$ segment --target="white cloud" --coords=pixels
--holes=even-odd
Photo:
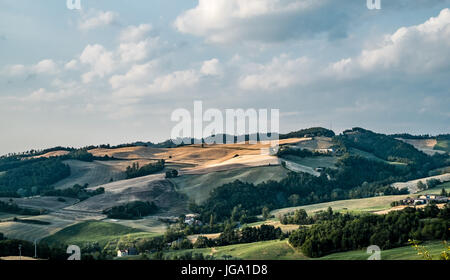
[[[163,94],[180,90],[187,90],[198,84],[201,74],[196,69],[191,69],[176,71],[163,75],[158,76],[149,82],[146,81],[147,71],[149,71],[145,65],[136,66],[125,75],[123,76],[115,76],[110,80],[111,86],[117,90],[113,94],[113,96],[122,103],[134,103],[138,102],[140,98],[153,95]]]
[[[104,26],[110,25],[118,21],[118,14],[114,12],[110,11],[98,11],[98,12],[85,15],[82,16],[82,18],[79,23],[79,28],[82,30],[88,30]]]
[[[149,24],[142,24],[138,26],[129,26],[122,30],[120,34],[120,41],[123,42],[138,42],[144,40],[152,29],[152,26]]]
[[[59,71],[58,66],[53,60],[49,59],[45,59],[33,65],[29,65],[27,66],[20,64],[13,65],[6,67],[4,71],[5,75],[12,76],[22,76],[32,74],[49,74],[49,75],[58,73]]]
[[[153,83],[149,87],[150,91],[155,93],[160,92],[168,92],[176,89],[180,89],[184,87],[191,87],[198,83],[200,76],[197,71],[190,69],[192,70],[176,71],[167,75],[156,78]]]
[[[21,98],[22,101],[29,102],[55,102],[68,97],[72,95],[73,94],[70,89],[61,89],[58,91],[48,91],[43,88],[41,88],[35,91],[34,91],[29,95],[23,98]]]
[[[131,84],[141,82],[148,81],[151,77],[153,73],[154,69],[156,65],[156,62],[152,61],[147,63],[139,65],[133,65],[131,69],[127,73],[123,75],[115,75],[111,77],[109,81],[113,89],[115,89],[127,86]]]
[[[49,59],[46,59],[41,61],[32,67],[32,71],[35,73],[40,74],[42,73],[47,74],[54,74],[58,72],[58,68],[56,64],[53,60]]]
[[[387,36],[380,46],[370,49],[363,50],[360,55],[356,57],[343,59],[335,63],[331,64],[328,70],[340,77],[352,77],[359,76],[367,72],[379,71],[381,75],[388,70],[411,74],[416,74],[439,71],[443,69],[448,71],[450,67],[450,9],[443,9],[437,17],[432,17],[424,23],[415,26],[399,28],[396,32]]]
[[[152,38],[148,38],[144,40],[137,42],[132,42],[124,43],[120,44],[117,51],[120,58],[122,62],[126,63],[131,62],[135,62],[140,61],[147,58],[152,50],[156,50],[161,46],[159,37],[154,37]]]
[[[271,62],[267,64],[254,64],[247,66],[247,73],[240,78],[239,83],[240,88],[246,90],[269,90],[285,88],[295,85],[305,84],[311,81],[313,77],[313,69],[311,60],[305,57],[295,58],[297,59],[291,59],[286,55],[281,55],[281,56],[273,58]]]
[[[78,61],[76,59],[72,59],[72,60],[66,63],[64,67],[67,70],[72,70],[76,69],[78,65]]]
[[[92,81],[93,78],[98,77],[103,78],[107,74],[111,73],[115,69],[115,64],[113,52],[107,51],[102,45],[97,44],[95,45],[89,45],[85,48],[80,57],[81,63],[90,65],[91,67],[90,71],[82,75],[82,79],[84,83],[88,83]]]
[[[222,69],[219,61],[217,58],[213,58],[213,59],[206,61],[205,60],[201,68],[200,72],[205,75],[209,75],[214,76],[223,74],[222,73]]]
[[[205,0],[199,0],[196,7],[186,11],[177,17],[173,25],[179,32],[205,37],[208,41],[217,43],[230,42],[237,40],[280,41],[296,37],[308,36],[312,34],[324,32],[337,33],[345,33],[345,26],[347,18],[337,11],[336,2],[331,0]],[[346,10],[342,6],[338,9]],[[322,16],[326,14],[326,19]]]
[[[22,75],[26,72],[26,68],[24,65],[20,64],[15,64],[17,65],[12,65],[8,67],[6,67],[5,72],[6,72],[5,74],[12,76],[17,76]]]

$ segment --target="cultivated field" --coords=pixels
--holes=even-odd
[[[251,243],[233,245],[220,247],[199,249],[183,250],[171,252],[167,255],[169,256],[182,255],[188,253],[201,253],[204,255],[211,255],[218,259],[222,259],[225,257],[230,256],[234,258],[249,260],[297,260],[308,259],[307,257],[290,246],[286,240],[282,241],[276,240],[272,241],[267,241]]]
[[[408,188],[409,192],[411,193],[415,193],[419,191],[417,185],[420,180],[423,184],[426,184],[427,180],[434,179],[444,182],[450,181],[450,173],[440,175],[428,177],[409,181],[407,182],[398,182],[391,185],[397,189]]]
[[[434,146],[434,150],[443,151],[447,151],[445,152],[450,153],[450,140],[438,140],[436,145]]]
[[[400,140],[405,142],[413,146],[417,149],[427,154],[432,155],[436,153],[442,153],[446,151],[445,148],[443,151],[437,150],[435,149],[437,144],[438,146],[436,147],[440,147],[437,140],[435,139],[407,139],[397,138],[397,140]],[[444,142],[441,142],[441,146],[442,144]]]
[[[316,204],[303,206],[278,209],[271,212],[271,214],[277,217],[280,215],[284,215],[288,213],[293,212],[298,209],[304,209],[309,215],[319,211],[324,211],[331,207],[335,211],[367,212],[373,212],[390,209],[391,208],[390,204],[395,201],[398,201],[409,196],[407,195],[396,195],[392,196],[384,196],[374,197],[359,199],[343,200],[323,203]]]
[[[123,180],[99,186],[105,188],[105,193],[100,195],[95,196],[72,206],[66,208],[66,209],[76,211],[83,211],[99,213],[114,206],[134,201],[147,201],[154,202],[168,215],[178,215],[186,212],[186,207],[187,201],[183,196],[176,192],[175,188],[168,180],[164,180],[164,175],[160,174],[157,174],[128,180]]]
[[[127,220],[109,219],[105,219],[101,221],[117,224],[122,225],[133,228],[143,231],[156,234],[163,234],[165,233],[167,229],[167,225],[159,220],[160,216],[156,216],[155,215],[151,216],[145,217],[144,218],[137,220]],[[167,216],[162,217],[167,219]],[[173,216],[174,219],[177,216]]]
[[[125,245],[132,246],[132,242],[138,241],[139,239],[146,238],[150,238],[158,235],[159,234],[144,232],[140,230],[117,224],[99,221],[88,221],[67,227],[50,236],[42,240],[50,244],[60,243],[65,244],[72,244],[82,246],[88,243],[96,242],[103,248],[113,250],[117,249],[118,246]]]
[[[332,147],[334,145],[332,141],[332,138],[326,137],[315,137],[311,138],[298,138],[303,140],[290,146],[295,146],[302,149],[314,150],[319,149],[328,149]]]
[[[448,194],[450,191],[450,182],[446,182],[444,183],[439,185],[433,188],[418,192],[416,195],[427,194],[435,194],[439,195],[441,193],[442,189],[445,189]]]
[[[43,154],[41,155],[31,157],[33,158],[45,158],[56,157],[63,156],[69,154],[69,151],[61,150],[57,151],[54,151]]]
[[[381,260],[423,260],[422,256],[417,254],[416,250],[410,246],[405,246],[392,249],[384,250],[381,251]],[[363,250],[359,250],[330,254],[319,259],[321,260],[367,260],[371,254],[367,254],[366,248]],[[443,243],[439,241],[433,241],[431,242],[426,242],[420,245],[425,246],[432,256],[434,260],[439,260],[439,255],[444,249]]]
[[[204,255],[211,255],[216,258],[221,259],[225,257],[229,257],[248,260],[367,260],[370,256],[365,249],[331,254],[320,258],[309,258],[302,254],[299,250],[295,249],[289,244],[287,240],[275,240],[271,241],[267,241],[211,248],[184,250],[169,253],[168,256],[182,255],[189,253],[201,253]],[[400,247],[381,251],[381,260],[423,260],[422,256],[418,255],[416,251],[410,246]],[[444,249],[442,242],[436,241],[423,243],[434,258],[432,259],[439,259],[440,252]]]
[[[55,211],[72,205],[79,201],[78,199],[70,198],[64,198],[65,202],[58,201],[58,197],[46,197],[36,196],[38,197],[23,198],[0,198],[0,201],[8,202],[11,200],[19,206],[21,207],[37,209],[46,209],[51,211]]]
[[[179,191],[185,194],[190,198],[195,200],[198,204],[204,201],[209,197],[210,192],[217,187],[221,186],[224,184],[239,180],[246,182],[257,184],[270,180],[280,181],[282,179],[287,175],[288,171],[280,166],[266,166],[264,167],[248,167],[239,169],[235,169],[198,175],[184,175],[177,178],[170,179],[176,186]]]
[[[150,162],[151,161],[125,161],[119,160],[86,162],[75,160],[68,160],[63,162],[70,166],[71,172],[70,176],[60,181],[54,185],[57,189],[62,189],[69,188],[76,184],[83,185],[87,183],[91,187],[109,183],[111,180],[116,181],[125,179],[125,171],[127,166],[131,166],[134,162],[138,162],[141,166]]]
[[[335,164],[337,163],[338,158],[333,156],[318,156],[301,158],[303,157],[288,155],[285,158],[291,161],[301,165],[309,167],[313,169],[321,167],[332,168],[336,168]]]
[[[0,232],[5,233],[3,234],[9,238],[12,238],[30,241],[39,240],[60,230],[64,228],[73,224],[78,223],[74,220],[62,219],[52,215],[44,215],[40,216],[35,216],[21,219],[29,219],[47,222],[51,223],[48,225],[44,225],[32,224],[10,221],[4,222],[0,222]]]
[[[216,145],[218,144],[204,145],[192,145],[169,149],[165,148],[135,147],[131,147],[112,149],[98,149],[88,150],[95,156],[104,156],[106,155],[120,159],[127,159],[131,160],[144,159],[150,160],[153,159],[164,159],[168,163],[188,165],[191,167],[198,166],[205,168],[221,165],[232,165],[236,164],[245,165],[249,164],[253,167],[256,161],[265,160],[274,158],[267,158],[265,154],[260,151],[269,149],[270,144],[265,142],[254,144],[243,143]],[[291,139],[280,140],[280,145],[286,144],[301,143],[308,138],[293,138]]]

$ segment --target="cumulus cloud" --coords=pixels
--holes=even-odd
[[[346,11],[346,7],[336,8],[336,2],[331,0],[217,0],[213,1],[207,0],[199,0],[197,6],[184,12],[176,18],[174,25],[179,32],[205,37],[208,41],[217,43],[230,42],[234,40],[279,41],[312,35],[325,32],[332,37],[342,37],[346,35],[347,20],[351,12],[347,8],[347,14],[341,11]]]
[[[221,75],[222,73],[222,69],[219,61],[217,58],[213,58],[213,59],[205,61],[204,61],[200,71],[203,75],[208,75],[212,76]]]
[[[133,65],[127,73],[123,75],[115,75],[111,77],[109,81],[112,88],[115,89],[127,86],[133,83],[137,83],[147,81],[149,80],[153,73],[157,62],[152,61],[147,63],[138,65]]]
[[[78,61],[75,59],[73,59],[71,60],[65,64],[64,68],[68,70],[72,70],[76,69],[78,65]]]
[[[73,92],[69,89],[62,89],[55,91],[48,91],[48,90],[44,88],[40,88],[40,89],[34,91],[30,94],[29,95],[19,99],[26,102],[56,102],[73,95]]]
[[[41,61],[32,67],[33,72],[38,74],[42,73],[53,74],[57,72],[58,70],[58,68],[56,64],[53,60],[49,59],[46,59]]]
[[[99,11],[94,13],[84,14],[78,25],[79,29],[84,30],[89,30],[104,26],[112,25],[118,21],[118,14],[114,12],[110,11]]]
[[[146,76],[144,66],[141,67],[138,67],[132,70],[124,76],[117,76],[112,78],[110,82],[113,88],[117,89],[113,94],[113,96],[121,100],[131,100],[136,103],[141,97],[169,93],[178,90],[186,90],[198,84],[201,75],[197,70],[193,69],[181,70],[158,76],[150,81],[143,81],[140,83],[131,81],[138,80]]]
[[[296,85],[303,85],[311,81],[313,77],[314,66],[311,60],[306,57],[295,58],[293,59],[286,55],[282,55],[272,59],[271,63],[263,64],[252,64],[247,67],[247,74],[245,74],[240,78],[239,83],[240,88],[246,90],[270,90],[290,87]]]
[[[133,62],[140,61],[147,58],[150,52],[160,47],[161,45],[159,37],[154,37],[152,38],[148,38],[144,40],[137,42],[129,42],[120,44],[118,48],[118,54],[120,57],[121,61],[125,63],[129,62]]]
[[[11,65],[5,68],[3,72],[8,76],[14,77],[16,76],[20,76],[40,74],[50,75],[58,73],[59,69],[57,63],[50,59],[45,59],[33,65],[25,65],[19,64]]]
[[[7,72],[4,74],[11,76],[17,76],[22,75],[26,72],[26,68],[24,65],[20,64],[17,64],[6,67],[6,68],[4,72]]]
[[[381,44],[373,48],[363,50],[359,56],[355,57],[346,58],[331,64],[329,70],[340,77],[352,77],[359,76],[367,72],[380,71],[384,72],[388,70],[410,74],[417,74],[434,72],[444,70],[448,72],[450,67],[449,63],[450,59],[450,9],[443,9],[437,17],[433,17],[421,24],[408,27],[401,27],[394,33],[387,36]]]
[[[149,33],[152,29],[152,26],[149,24],[141,24],[137,26],[132,25],[125,28],[125,29],[121,31],[119,39],[123,42],[136,42],[141,41],[148,37]]]
[[[167,75],[156,78],[153,83],[149,86],[150,92],[156,93],[161,92],[167,92],[185,87],[190,87],[198,83],[200,77],[197,71],[190,69],[191,70],[176,71]]]
[[[91,67],[90,71],[82,75],[82,79],[84,83],[88,83],[92,81],[92,79],[96,77],[103,78],[105,75],[110,73],[114,70],[115,64],[113,52],[106,50],[102,45],[96,44],[86,46],[80,57],[81,63],[90,65]]]
[[[191,68],[193,69],[175,70],[166,74],[161,74],[164,70],[161,66],[158,60],[153,60],[143,64],[134,64],[126,74],[112,76],[109,80],[111,87],[114,91],[113,95],[121,99],[130,100],[137,103],[138,98],[153,95],[163,94],[180,90],[185,90],[190,89],[197,85],[202,81],[207,81],[209,77],[221,75],[223,70],[218,59],[214,58],[210,60],[203,61],[199,69]]]

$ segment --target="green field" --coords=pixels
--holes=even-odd
[[[450,153],[450,140],[437,140],[437,144],[434,146],[434,150],[440,150],[445,151]]]
[[[304,157],[304,158],[296,156],[290,155],[286,155],[285,158],[298,164],[310,167],[314,169],[320,167],[332,168],[336,168],[335,163],[336,163],[338,159],[337,157],[329,156],[324,156]]]
[[[373,160],[390,164],[401,165],[405,165],[404,163],[391,161],[387,161],[378,157],[371,153],[361,150],[354,148],[350,148],[350,153],[356,155],[363,157],[370,160]]]
[[[220,247],[188,250],[172,251],[166,254],[167,256],[172,257],[176,255],[180,256],[181,255],[192,252],[192,254],[201,253],[204,255],[212,255],[218,259],[222,259],[226,256],[231,256],[234,258],[249,260],[289,260],[308,259],[304,255],[291,247],[286,240],[282,241],[276,240],[271,241],[265,241],[252,243],[232,245]]]
[[[62,219],[58,217],[47,215],[39,215],[41,216],[25,217],[22,218],[36,220],[51,223],[47,225],[31,224],[21,223],[8,220],[0,223],[0,232],[4,233],[4,235],[10,238],[25,240],[30,241],[39,240],[45,237],[55,233],[60,230],[77,222],[70,220]],[[22,217],[18,215],[13,215],[19,217]],[[3,217],[7,217],[6,215]]]
[[[417,254],[416,250],[410,246],[401,247],[387,250],[381,250],[381,260],[423,260],[422,256]],[[366,260],[370,255],[366,253],[366,250],[358,250],[354,251],[330,254],[319,259],[323,260]],[[444,250],[444,246],[442,242],[438,241],[433,241],[431,242],[427,242],[423,244],[431,254],[434,259],[438,260],[440,253]]]
[[[170,180],[176,185],[178,190],[197,202],[200,203],[206,200],[213,189],[236,180],[257,184],[270,180],[274,180],[279,181],[287,175],[288,171],[280,166],[266,166],[264,167],[253,167],[234,169],[226,171],[212,172],[207,174],[195,175],[184,175]]]
[[[288,213],[293,212],[298,209],[305,209],[309,215],[318,211],[325,210],[329,207],[336,211],[366,212],[372,212],[390,209],[391,202],[400,200],[404,198],[408,197],[408,195],[395,195],[393,196],[383,196],[366,198],[360,199],[342,200],[324,203],[302,206],[279,209],[270,212],[277,217]]]
[[[290,246],[287,240],[275,240],[271,241],[267,241],[244,244],[241,244],[212,248],[172,251],[166,254],[169,258],[176,256],[180,256],[189,253],[195,254],[200,253],[204,255],[212,255],[217,259],[222,259],[226,256],[231,256],[234,258],[249,260],[366,260],[371,256],[364,250],[358,250],[331,254],[317,259],[312,259],[305,256],[299,251]],[[421,260],[422,258],[410,245],[402,247],[381,251],[381,258],[384,260]],[[443,243],[437,240],[432,242],[427,242],[423,244],[436,259],[444,248]]]
[[[443,188],[445,189],[448,194],[450,191],[450,182],[446,182],[444,183],[439,185],[431,189],[429,189],[416,193],[416,195],[425,194],[440,194]]]
[[[52,235],[43,239],[43,241],[52,244],[56,244],[60,243],[65,244],[70,244],[82,246],[88,243],[96,242],[105,249],[115,250],[119,246],[122,244],[127,246],[131,245],[136,241],[140,239],[153,237],[158,235],[158,234],[146,232],[133,228],[117,224],[98,221],[88,221],[67,227]]]

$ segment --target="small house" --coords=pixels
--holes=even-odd
[[[128,251],[126,250],[118,250],[117,253],[117,257],[121,257],[128,256]]]

